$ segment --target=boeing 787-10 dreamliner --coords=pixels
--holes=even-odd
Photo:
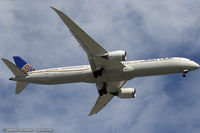
[[[144,60],[130,61],[126,61],[126,52],[122,50],[114,51],[109,52],[102,47],[85,32],[66,15],[62,12],[52,7],[51,7],[60,17],[69,29],[72,34],[87,54],[90,65],[72,66],[68,67],[54,68],[49,69],[39,70],[34,69],[31,65],[26,63],[24,60],[17,56],[13,56],[15,63],[14,64],[7,60],[2,58],[3,61],[14,74],[16,76],[9,79],[16,81],[16,94],[20,93],[29,83],[40,84],[55,84],[74,83],[78,82],[95,83],[99,94],[98,98],[94,106],[89,114],[90,115],[94,114],[100,111],[114,96],[118,96],[120,98],[136,98],[136,90],[133,88],[121,88],[127,81],[137,77],[150,76],[158,75],[175,74],[181,73],[185,77],[188,71],[192,71],[199,68],[199,64],[186,58],[175,57],[169,58],[154,59]]]

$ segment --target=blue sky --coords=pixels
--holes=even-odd
[[[100,44],[109,51],[122,49],[127,51],[128,60],[146,59],[153,58],[178,56],[179,57],[186,57],[200,63],[200,58],[199,54],[200,48],[200,15],[199,0],[169,0],[165,1],[143,0],[115,0],[114,2],[110,0],[59,0],[55,1],[45,0],[38,0],[34,1],[20,0],[16,1],[8,0],[0,0],[0,57],[6,58],[12,61],[12,56],[17,55],[23,58],[37,69],[41,69],[51,67],[59,67],[63,66],[88,64],[87,56],[57,15],[49,6],[53,6],[64,12],[69,16]],[[53,128],[55,132],[72,132],[76,133],[85,132],[104,132],[115,133],[128,132],[126,133],[138,132],[142,133],[147,132],[153,133],[186,132],[198,133],[200,129],[200,117],[199,113],[200,105],[200,89],[199,84],[200,74],[199,70],[189,73],[186,78],[182,78],[181,74],[177,75],[173,75],[139,78],[133,79],[127,83],[124,87],[132,87],[137,89],[137,97],[134,99],[128,99],[124,100],[116,97],[99,113],[90,117],[87,116],[95,102],[98,95],[95,84],[82,83],[58,85],[51,86],[30,84],[21,94],[15,96],[15,83],[7,79],[13,75],[1,61],[0,66],[1,71],[0,78],[0,130],[3,128],[38,128],[42,127]]]

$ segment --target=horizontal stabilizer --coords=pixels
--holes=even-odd
[[[19,94],[28,84],[29,83],[23,82],[19,82],[19,80],[16,84],[16,90],[15,94]]]
[[[8,67],[13,73],[15,76],[27,76],[27,73],[26,73],[14,64],[8,60],[7,59],[3,59],[2,57],[2,60]]]

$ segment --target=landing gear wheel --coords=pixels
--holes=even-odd
[[[103,96],[103,90],[99,90],[98,92],[100,96]]]
[[[100,96],[103,96],[103,94],[107,94],[107,88],[106,90],[107,86],[106,83],[103,83],[102,87],[103,88],[98,91]]]
[[[107,87],[106,83],[103,83],[102,89],[103,93],[103,94],[107,94],[107,89],[106,89]]]
[[[99,76],[102,76],[104,69],[102,66],[101,69],[99,71]]]
[[[106,88],[102,88],[103,94],[107,94],[107,92]]]
[[[97,78],[98,76],[102,76],[104,69],[102,66],[100,69],[93,72],[94,77]]]
[[[98,71],[94,71],[93,74],[96,79],[98,76]]]
[[[184,70],[182,76],[185,77],[186,77],[186,75],[188,72],[188,70]]]

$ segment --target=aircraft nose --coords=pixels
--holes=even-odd
[[[193,61],[192,62],[191,66],[194,70],[199,68],[200,66],[199,64]]]

